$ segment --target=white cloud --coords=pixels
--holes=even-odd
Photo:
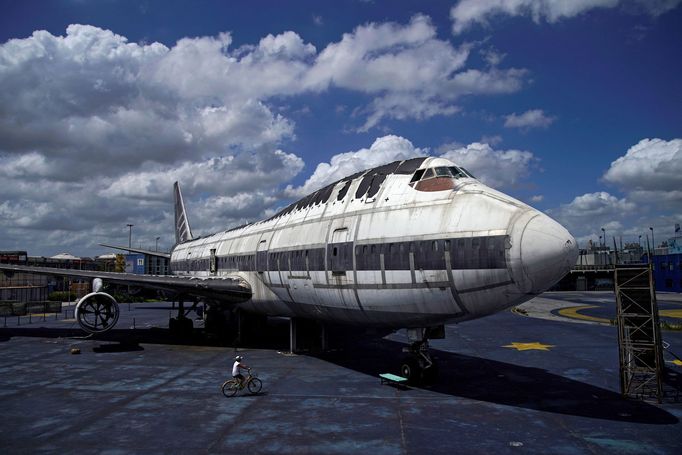
[[[538,128],[546,128],[555,121],[555,117],[549,116],[544,113],[543,110],[537,109],[533,109],[518,115],[515,113],[505,116],[505,121],[504,126],[508,128],[519,128],[523,129]]]
[[[555,209],[547,210],[549,214],[563,225],[577,238],[593,237],[593,233],[599,231],[601,227],[605,227],[613,234],[612,230],[621,228],[621,222],[634,213],[637,207],[634,203],[628,201],[624,198],[619,198],[606,192],[594,192],[575,197],[570,203],[562,205]]]
[[[406,25],[389,22],[364,24],[320,50],[292,31],[265,36],[256,43],[235,47],[230,33],[209,37],[183,38],[171,46],[129,42],[126,37],[89,25],[70,24],[62,37],[44,31],[0,44],[0,185],[2,207],[0,248],[25,248],[23,230],[40,232],[35,248],[64,248],[84,241],[87,247],[128,234],[120,228],[130,221],[136,225],[134,234],[143,242],[172,227],[168,204],[171,182],[178,178],[185,188],[188,207],[199,206],[211,221],[194,220],[194,229],[200,232],[262,216],[283,197],[281,191],[304,167],[298,155],[281,151],[285,142],[295,139],[295,124],[281,104],[283,98],[319,94],[335,88],[361,95],[358,107],[351,104],[337,115],[353,118],[350,112],[361,113],[359,130],[380,127],[383,119],[426,119],[438,115],[452,115],[462,108],[456,103],[462,96],[512,93],[522,88],[527,74],[524,69],[492,67],[484,70],[465,67],[473,45],[440,40],[429,17],[417,14]],[[304,186],[288,192],[301,193],[326,180],[391,160],[425,153],[401,137],[380,138],[364,153],[334,157],[318,169]]]
[[[625,155],[612,162],[603,177],[606,182],[617,185],[626,190],[671,192],[682,191],[682,139],[664,140],[655,138],[653,139],[643,139],[627,151]]]
[[[303,185],[299,187],[288,186],[286,192],[290,197],[300,197],[318,189],[343,177],[360,171],[394,161],[430,155],[429,149],[416,147],[407,139],[394,135],[389,135],[375,139],[371,147],[334,155],[328,163],[320,163]],[[455,143],[444,145],[438,148],[439,156],[449,159],[461,166],[465,167],[484,183],[498,188],[513,186],[529,174],[530,168],[535,159],[531,152],[514,150],[498,151],[486,144],[474,143],[464,146]]]
[[[537,24],[543,20],[553,23],[566,18],[571,18],[596,8],[613,8],[619,6],[624,6],[637,11],[641,11],[655,17],[674,8],[679,4],[681,0],[573,0],[569,1],[557,0],[462,0],[450,9],[450,16],[453,21],[452,31],[455,35],[461,33],[477,23],[487,25],[492,17],[505,15],[512,16],[530,16]]]
[[[364,132],[376,126],[385,118],[422,120],[438,115],[452,115],[460,110],[455,101],[464,95],[511,93],[521,89],[526,75],[526,70],[512,68],[503,70],[493,68],[487,71],[464,68],[472,48],[472,44],[464,44],[457,48],[453,47],[450,42],[437,39],[435,28],[427,16],[415,15],[407,25],[392,23],[372,23],[358,27],[351,33],[345,34],[340,42],[330,44],[320,53],[305,80],[306,86],[316,90],[323,90],[333,86],[375,95],[374,100],[365,107],[357,111],[367,115],[366,122],[357,130]]]
[[[672,235],[672,227],[675,222],[679,222],[682,211],[682,149],[682,139],[675,139],[668,141],[657,139],[644,139],[628,149],[626,153],[612,163],[602,178],[603,181],[617,186],[623,191],[624,197],[620,198],[605,192],[590,193],[577,197],[570,203],[549,211],[554,216],[568,227],[574,235],[584,240],[590,238],[594,240],[601,234],[600,228],[605,227],[613,235],[623,235],[635,240],[651,226],[658,232],[667,232],[658,239],[657,243],[667,235]]]
[[[475,142],[465,146],[444,152],[441,156],[448,159],[472,172],[476,177],[486,184],[495,188],[511,187],[517,184],[528,175],[535,158],[532,152],[516,150],[495,150],[488,144]]]
[[[391,162],[425,155],[429,152],[425,149],[415,148],[411,142],[403,137],[392,135],[388,135],[376,139],[369,149],[363,148],[357,151],[352,151],[334,155],[328,163],[319,163],[315,170],[302,186],[295,188],[289,185],[285,191],[291,197],[298,197],[303,196],[339,179],[363,170]]]
[[[534,202],[540,202],[544,200],[544,196],[542,195],[535,195],[531,197],[531,201]]]

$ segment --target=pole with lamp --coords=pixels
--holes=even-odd
[[[649,227],[650,231],[651,229],[652,239],[652,256],[655,256],[655,249],[656,247],[654,235],[654,231],[653,227]]]
[[[129,248],[131,248],[132,242],[132,230],[133,224],[126,224],[129,229]],[[128,294],[128,301],[129,299],[128,308],[129,312],[130,310],[130,286],[129,284],[127,288]],[[129,254],[131,254],[131,250],[129,250]],[[134,267],[133,265],[133,269],[134,271]]]
[[[160,274],[160,264],[159,266],[160,261],[158,257],[155,257],[154,259],[156,267],[155,266],[155,271],[157,275]],[[155,247],[155,251],[158,252],[158,244],[160,237],[158,236],[154,238],[156,242]]]
[[[131,248],[132,244],[131,239],[132,241],[132,227],[135,225],[131,224],[127,224],[127,226],[129,229],[129,248]],[[129,251],[130,253],[130,250]]]

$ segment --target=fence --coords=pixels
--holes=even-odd
[[[62,309],[62,302],[44,301],[22,302],[12,302],[5,301],[0,303],[0,317],[5,316],[24,316],[29,314],[54,313],[61,313]]]

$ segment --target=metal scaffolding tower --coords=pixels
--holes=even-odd
[[[637,264],[635,265],[618,265],[615,271],[615,289],[617,305],[617,319],[619,348],[621,393],[626,397],[645,400],[654,398],[661,404],[663,396],[663,374],[664,368],[658,310],[650,264]]]

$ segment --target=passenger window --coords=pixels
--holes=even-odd
[[[362,248],[362,254],[365,255],[367,254],[367,247],[365,244]]]
[[[333,256],[337,256],[338,252],[338,248],[337,247],[333,247]]]
[[[444,248],[445,250],[449,250],[450,248],[450,240],[445,240],[444,243]]]
[[[433,241],[432,243],[432,247],[433,251],[438,251],[438,241]]]
[[[422,175],[423,175],[425,170],[423,169],[418,169],[414,174],[410,182],[411,183],[413,183],[421,179]]]
[[[430,168],[426,170],[422,178],[422,180],[434,177],[434,172],[432,168]]]

